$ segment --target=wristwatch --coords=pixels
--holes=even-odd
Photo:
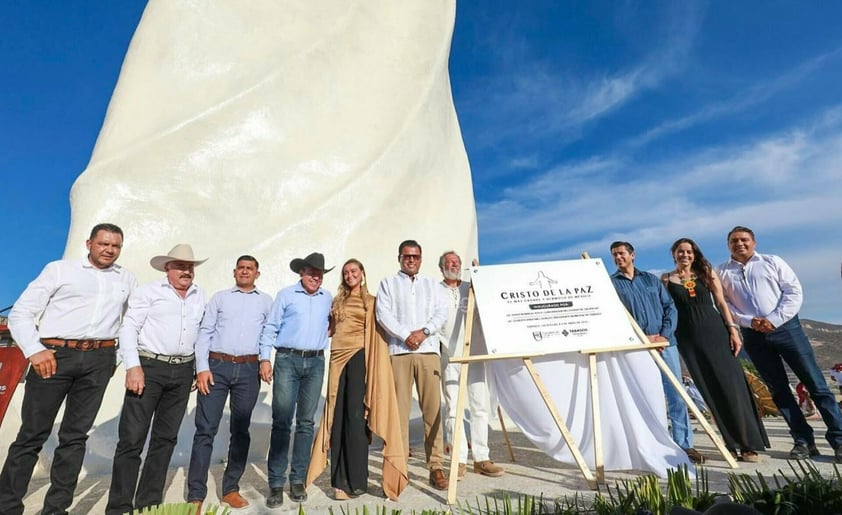
[[[430,336],[431,333],[429,329],[425,327],[421,329],[426,336]]]

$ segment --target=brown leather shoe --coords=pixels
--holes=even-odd
[[[460,479],[464,478],[466,474],[467,468],[467,467],[465,463],[459,463],[458,466],[457,478]]]
[[[483,460],[485,461],[474,462],[474,472],[490,477],[498,477],[504,475],[504,471],[501,466],[496,465],[493,461],[489,460]]]
[[[201,515],[203,514],[202,509],[203,500],[193,500],[188,502],[190,503],[189,504],[197,506],[196,510],[191,514],[195,515]]]
[[[444,473],[442,469],[431,470],[429,478],[430,483],[435,489],[440,490],[447,490],[449,486],[449,482]]]
[[[232,491],[225,495],[220,499],[221,503],[229,505],[233,509],[238,509],[246,507],[250,504],[248,501],[240,495],[238,491]]]
[[[704,464],[707,458],[694,448],[691,447],[684,450],[688,457],[693,463],[700,464]]]

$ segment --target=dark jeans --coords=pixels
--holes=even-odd
[[[170,364],[147,358],[140,358],[145,378],[145,387],[141,396],[126,390],[119,426],[119,436],[113,464],[112,479],[106,511],[110,515],[121,514],[161,503],[170,460],[177,441],[177,436],[185,411],[194,375],[194,363]],[[150,440],[139,483],[138,478],[141,460],[140,456],[151,424],[152,428]]]
[[[268,461],[268,480],[270,488],[284,487],[289,460],[289,451],[293,419],[295,415],[295,434],[289,478],[290,484],[304,484],[310,459],[314,430],[314,417],[320,396],[323,380],[325,364],[324,356],[304,357],[276,352],[273,374],[273,420]]]
[[[207,494],[207,480],[214,440],[218,431],[226,401],[230,393],[230,434],[228,459],[222,482],[222,495],[239,490],[239,481],[244,472],[250,445],[249,427],[253,410],[257,401],[260,388],[258,362],[237,364],[219,360],[209,359],[209,369],[213,376],[214,383],[210,388],[208,395],[198,395],[195,419],[196,430],[193,441],[188,477],[188,501],[204,500]]]
[[[827,427],[826,439],[834,449],[842,445],[842,413],[818,366],[811,346],[800,324],[799,318],[795,317],[768,334],[744,328],[742,330],[745,348],[763,380],[771,391],[773,400],[790,428],[790,432],[795,442],[810,445],[815,443],[813,430],[806,420],[790,390],[789,383],[783,364],[784,360],[799,379],[807,388]]]
[[[50,435],[60,407],[66,398],[65,412],[58,433],[58,446],[54,451],[50,475],[51,483],[44,499],[43,514],[64,514],[71,504],[85,454],[88,435],[98,412],[115,364],[115,348],[82,351],[66,348],[56,348],[55,354],[57,365],[56,375],[44,380],[31,369],[27,375],[21,412],[22,422],[16,439],[10,446],[5,464],[0,475],[0,511],[4,514],[21,514],[24,507],[23,500],[42,446]]]

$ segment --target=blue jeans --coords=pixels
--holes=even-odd
[[[827,427],[826,439],[835,450],[842,444],[842,413],[817,363],[811,346],[801,326],[799,319],[795,316],[769,334],[742,328],[744,346],[761,377],[771,391],[773,400],[790,428],[790,433],[796,443],[811,445],[815,443],[814,433],[804,416],[791,392],[787,375],[783,365],[784,360],[809,392]]]
[[[304,357],[276,352],[273,374],[273,396],[272,405],[273,419],[268,460],[268,480],[270,488],[283,487],[286,481],[286,471],[289,461],[289,451],[293,419],[295,415],[295,433],[289,477],[290,484],[304,484],[314,437],[314,416],[317,409],[322,387],[325,365],[324,356]]]
[[[222,482],[222,495],[239,490],[239,481],[243,474],[248,457],[250,442],[249,427],[253,410],[257,401],[260,388],[258,366],[258,362],[239,364],[210,358],[209,367],[214,383],[210,388],[208,395],[197,395],[197,405],[195,417],[196,431],[194,437],[188,475],[188,501],[204,500],[207,494],[207,480],[214,440],[219,428],[226,402],[230,393],[230,437],[228,451],[228,459]]]
[[[682,398],[671,383],[662,375],[662,380],[668,407],[668,415],[671,426],[671,434],[673,441],[683,449],[693,448],[693,442],[691,426],[687,406]],[[680,381],[682,376],[680,363],[679,352],[677,346],[673,345],[665,348],[661,355],[675,377]]]

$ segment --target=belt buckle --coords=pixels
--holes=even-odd
[[[171,356],[169,359],[170,364],[180,364],[184,363],[184,357],[180,356]]]
[[[78,340],[76,345],[76,349],[82,351],[88,351],[94,349],[95,345],[95,341],[90,339],[83,340]]]

